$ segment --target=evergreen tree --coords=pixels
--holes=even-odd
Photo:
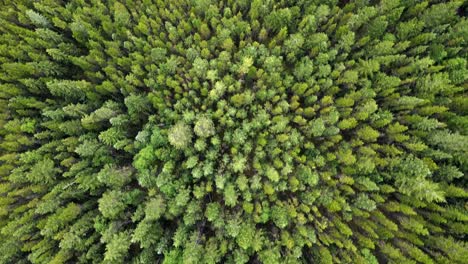
[[[125,0],[54,1],[3,0],[0,15],[0,263],[368,263],[467,263],[467,191],[468,149],[467,92],[468,24],[464,0],[437,1],[361,0],[293,1]]]

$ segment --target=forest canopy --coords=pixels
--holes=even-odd
[[[466,263],[468,255],[468,96],[468,26],[466,1],[460,0],[222,0],[41,0],[3,0],[0,6],[0,263],[135,263],[192,264],[231,263],[236,264],[375,263]]]

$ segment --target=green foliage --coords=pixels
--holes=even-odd
[[[271,215],[272,219],[276,226],[277,226],[280,228],[285,228],[289,223],[288,217],[288,213],[287,209],[283,206],[276,206],[276,205],[272,207],[272,213]]]
[[[28,10],[27,9],[26,14],[29,18],[33,24],[39,27],[47,27],[51,24],[50,23],[45,17],[38,13],[33,10]]]
[[[126,233],[121,232],[113,235],[110,242],[108,243],[106,247],[106,251],[104,257],[104,262],[107,263],[124,263],[124,260],[126,256],[131,243],[129,235]]]
[[[206,117],[200,117],[196,122],[194,127],[194,131],[197,136],[202,137],[204,138],[209,137],[215,134],[215,130],[214,125],[212,120]]]
[[[272,167],[268,167],[270,168],[267,168],[266,173],[267,178],[271,180],[273,182],[278,182],[280,180],[280,176],[277,170]]]
[[[251,247],[255,238],[255,227],[251,225],[243,225],[240,230],[238,236],[237,234],[236,240],[238,244],[242,249],[246,250]]]
[[[313,136],[318,137],[322,135],[326,128],[324,122],[322,118],[318,118],[318,119],[312,121],[311,128],[311,132]]]
[[[104,193],[99,201],[99,210],[102,214],[104,217],[111,218],[115,218],[124,210],[126,206],[123,200],[123,196],[121,192],[119,191],[113,191],[115,190]]]
[[[192,133],[191,128],[187,125],[183,123],[180,122],[175,125],[171,127],[168,133],[168,138],[171,145],[178,149],[182,149],[186,148],[191,141],[192,139]]]
[[[166,208],[166,206],[165,202],[162,197],[158,197],[151,199],[146,205],[145,211],[145,215],[146,219],[151,220],[158,220],[163,214]]]
[[[298,168],[298,172],[297,176],[299,180],[311,186],[314,186],[318,184],[319,178],[317,173],[316,172],[312,172],[312,170],[310,167],[302,165],[301,164]]]
[[[41,183],[48,184],[53,183],[57,175],[60,170],[53,165],[55,165],[53,161],[54,160],[48,159],[50,158],[46,158],[40,161],[39,161],[32,166],[29,173],[25,174],[25,176],[29,182],[34,183]]]
[[[0,263],[362,263],[466,263],[467,206],[468,134],[467,107],[468,24],[464,1],[401,1],[397,0],[321,1],[218,1],[204,0],[182,1],[107,1],[89,0],[49,1],[4,0],[0,15]]]
[[[404,194],[412,195],[419,199],[424,199],[428,201],[443,201],[445,200],[443,191],[441,191],[437,183],[426,180],[426,177],[430,175],[431,171],[423,161],[410,155],[399,163],[396,175],[396,179],[395,184],[399,187],[400,191]]]

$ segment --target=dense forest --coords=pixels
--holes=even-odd
[[[105,263],[209,264],[213,263],[292,264],[323,263],[468,264],[468,39],[467,0],[127,0],[1,0],[0,9],[0,263],[12,264]]]

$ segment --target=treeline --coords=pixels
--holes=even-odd
[[[411,0],[302,1],[236,0],[215,1],[209,0],[41,0],[3,0],[0,13],[0,263],[266,263],[467,263],[468,203],[467,183],[468,157],[468,108],[467,91],[468,25],[465,1]]]

